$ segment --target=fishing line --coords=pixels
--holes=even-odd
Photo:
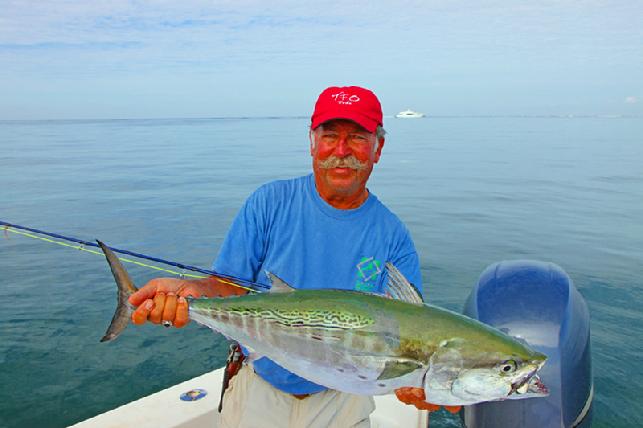
[[[148,260],[182,269],[180,272],[144,263],[139,261],[126,258],[118,258],[124,262],[134,264],[139,266],[169,273],[180,277],[199,278],[205,278],[208,276],[216,276],[224,283],[250,291],[256,292],[266,291],[269,287],[265,285],[244,280],[212,271],[147,255],[117,248],[109,247],[113,252],[129,255],[141,259]],[[97,255],[103,256],[102,252],[85,247],[93,247],[98,248],[98,244],[59,234],[10,223],[0,220],[0,224],[5,232],[9,232],[27,237]],[[200,275],[187,273],[184,271],[191,271],[201,273],[206,275]],[[74,242],[81,245],[73,245],[62,241]],[[45,237],[48,236],[57,240]]]

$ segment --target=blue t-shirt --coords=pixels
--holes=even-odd
[[[300,178],[270,182],[260,187],[249,197],[234,220],[213,267],[215,271],[251,281],[269,285],[266,270],[276,275],[294,288],[318,289],[323,288],[346,289],[382,293],[386,285],[384,264],[388,261],[394,264],[411,283],[421,290],[421,277],[417,253],[408,231],[401,221],[371,193],[359,208],[348,210],[336,209],[321,198],[316,189],[314,178],[311,174]],[[291,373],[264,356],[254,362],[254,371],[276,388],[291,394],[307,394],[321,391],[325,388]]]

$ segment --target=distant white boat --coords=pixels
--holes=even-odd
[[[421,118],[425,116],[423,113],[416,112],[412,110],[408,109],[403,111],[402,111],[395,115],[396,118]]]

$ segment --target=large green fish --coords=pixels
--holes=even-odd
[[[428,401],[441,405],[464,405],[487,401],[542,396],[549,393],[536,374],[545,362],[545,356],[499,331],[460,314],[423,303],[421,297],[394,266],[387,263],[390,297],[337,289],[295,290],[274,275],[268,274],[272,282],[271,292],[228,298],[189,299],[189,318],[243,344],[255,355],[266,356],[297,375],[329,388],[355,394],[372,395],[388,394],[401,387],[424,388]],[[102,341],[114,340],[128,324],[133,309],[126,299],[137,290],[117,257],[103,244],[99,242],[113,272],[119,291],[117,310]]]

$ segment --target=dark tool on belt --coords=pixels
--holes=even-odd
[[[222,384],[220,402],[218,408],[218,412],[220,413],[222,409],[223,405],[223,398],[224,394],[228,387],[231,379],[237,374],[242,365],[242,363],[245,358],[241,349],[241,347],[238,343],[234,342],[230,346],[229,354],[224,371],[223,382]]]

